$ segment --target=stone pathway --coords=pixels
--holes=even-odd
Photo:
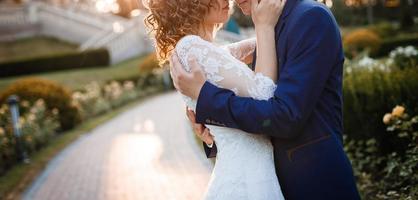
[[[32,184],[24,194],[24,199],[49,200],[125,200],[175,200],[200,199],[203,195],[208,182],[212,166],[211,162],[206,158],[195,140],[185,114],[185,108],[181,96],[174,92],[151,98],[137,106],[93,130],[69,146],[50,162],[45,170]]]

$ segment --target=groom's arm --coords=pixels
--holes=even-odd
[[[206,81],[199,94],[196,111],[197,122],[202,123],[215,122],[233,128],[237,128],[252,133],[263,133],[274,137],[289,138],[297,136],[301,128],[303,128],[320,96],[324,89],[324,86],[335,63],[340,62],[341,45],[339,31],[333,19],[325,9],[320,7],[315,7],[305,12],[300,19],[289,29],[291,33],[287,40],[288,47],[288,52],[287,60],[280,75],[274,97],[266,101],[257,100],[237,96],[231,91],[219,88]]]
[[[217,147],[215,143],[214,143],[210,146],[203,142],[203,145],[205,153],[207,157],[208,158],[212,158],[216,157],[217,153]]]
[[[188,108],[186,108],[186,115],[190,121],[191,124],[197,137],[202,140],[204,150],[207,157],[210,158],[216,157],[217,152],[217,148],[209,129],[203,124],[196,123],[196,117],[194,112]]]

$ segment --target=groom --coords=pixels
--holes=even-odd
[[[279,76],[274,97],[266,101],[243,97],[235,96],[232,91],[219,88],[206,81],[203,73],[197,63],[192,68],[193,73],[186,73],[174,55],[171,64],[173,81],[177,89],[184,94],[197,100],[196,115],[196,123],[201,124],[220,125],[245,131],[251,133],[265,134],[272,137],[276,170],[285,198],[300,200],[308,199],[313,200],[355,200],[360,199],[356,186],[351,165],[343,150],[342,135],[343,131],[342,118],[342,78],[344,57],[340,34],[336,21],[327,7],[322,4],[309,0],[288,0],[276,27],[276,54],[279,65]],[[246,15],[250,14],[251,0],[235,0]],[[212,148],[206,147],[208,157],[216,155],[216,144]],[[205,142],[212,143],[207,129],[202,128],[199,134],[206,134]]]

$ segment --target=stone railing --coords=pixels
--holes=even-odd
[[[11,32],[12,35],[0,36],[0,40],[8,37],[9,40],[21,37],[29,37],[35,35],[40,35],[49,36],[74,43],[80,44],[79,49],[82,51],[91,48],[107,48],[111,56],[111,62],[115,63],[149,52],[154,51],[150,40],[146,33],[145,27],[143,23],[144,14],[129,20],[118,16],[94,13],[85,9],[78,9],[74,6],[60,7],[40,2],[31,2],[19,7],[4,7],[0,8],[0,28],[7,27],[11,28],[21,26],[35,26],[40,29],[36,31]],[[224,31],[219,31],[217,37],[217,43],[228,43],[240,41],[243,37],[236,34]]]
[[[109,50],[111,57],[111,62],[114,63],[151,51],[149,42],[147,42],[142,20],[129,20],[118,16],[95,13],[73,7],[60,7],[38,2],[30,2],[23,6],[19,7],[4,7],[0,8],[0,26],[2,29],[0,32],[0,40],[11,40],[23,37],[30,37],[38,34],[57,38],[69,42],[80,44],[80,50],[85,50],[89,48],[100,48],[104,47]],[[15,28],[21,26],[28,27],[35,24],[39,26],[40,30],[36,32],[28,32],[26,29],[21,32]],[[9,34],[1,33],[8,29]],[[141,23],[135,22],[141,21]]]
[[[0,41],[12,41],[21,38],[30,37],[37,34],[39,28],[38,24],[30,19],[30,12],[27,7],[5,5],[1,5],[0,10]]]
[[[141,53],[149,52],[153,51],[152,45],[148,39],[147,41],[147,36],[144,30],[144,27],[141,21],[140,23],[137,22],[129,24],[128,25],[123,33],[114,33],[110,39],[104,43],[108,44],[109,51],[113,54],[114,58],[113,58],[116,62],[121,59],[124,60],[133,57],[138,54]]]
[[[113,28],[109,30],[104,31],[96,35],[79,47],[83,50],[90,48],[97,48],[105,46],[111,53],[112,58],[112,62],[118,62],[135,56],[139,54],[147,53],[153,51],[152,46],[146,34],[145,28],[142,21],[142,17],[138,17],[133,19],[128,22],[123,23],[117,22],[113,24]]]
[[[26,11],[24,8],[20,7],[1,7],[0,10],[0,25],[1,27],[5,26],[9,26],[22,25],[28,23],[26,12]]]

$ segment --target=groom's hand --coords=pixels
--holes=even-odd
[[[200,124],[196,123],[195,117],[195,113],[187,108],[186,107],[186,112],[188,117],[191,122],[196,135],[204,142],[208,145],[211,146],[213,143],[214,142],[213,137],[210,133],[209,129],[207,128],[202,124]]]
[[[174,87],[183,94],[190,97],[195,100],[197,100],[200,93],[200,91],[204,84],[206,80],[204,73],[201,68],[197,62],[195,58],[189,58],[188,63],[191,69],[190,73],[186,72],[182,65],[179,61],[177,54],[174,53],[170,59],[170,73],[173,80]]]

